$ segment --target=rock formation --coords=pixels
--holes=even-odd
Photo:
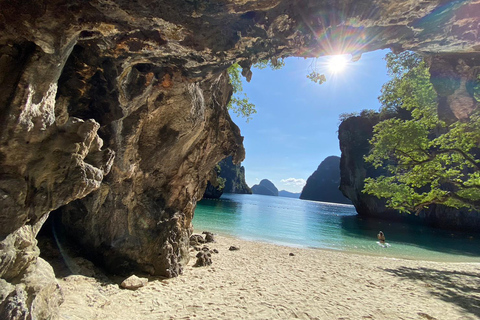
[[[371,114],[368,116],[359,116],[347,118],[339,125],[338,135],[341,153],[340,166],[340,190],[346,197],[350,199],[359,215],[380,217],[385,219],[392,218],[399,218],[399,213],[395,210],[387,209],[385,201],[370,195],[362,193],[364,185],[364,181],[366,177],[377,177],[383,174],[387,174],[387,171],[380,168],[376,169],[372,166],[365,163],[364,156],[369,153],[370,147],[369,141],[373,135],[373,126],[379,122],[379,118],[378,114]]]
[[[218,163],[218,166],[212,170],[210,178],[209,177],[207,185],[203,198],[219,198],[224,193],[252,194],[252,192],[245,180],[245,168],[239,164],[234,164],[231,155]]]
[[[252,185],[251,191],[252,189],[253,194],[267,195],[272,196],[278,196],[278,190],[272,182],[267,179],[262,179],[258,185],[257,184],[253,186]]]
[[[351,204],[351,201],[343,195],[339,189],[340,183],[340,157],[334,156],[329,156],[322,161],[315,172],[308,178],[299,199],[346,204]]]
[[[225,179],[219,177],[218,170],[218,165],[213,169],[211,170],[203,196],[203,198],[210,199],[216,199],[220,198],[224,191],[225,183]]]
[[[224,192],[227,193],[249,194],[253,193],[249,187],[246,183],[245,178],[245,168],[239,164],[233,164],[232,157],[228,157],[219,162],[220,170],[220,177],[225,179],[225,183]]]
[[[443,1],[315,1],[311,0],[215,1],[157,1],[93,0],[86,2],[55,0],[22,1],[0,0],[0,274],[1,278],[0,319],[54,318],[54,306],[61,301],[52,273],[38,257],[35,236],[50,211],[57,209],[71,237],[99,262],[113,271],[125,273],[132,269],[164,276],[176,276],[188,258],[187,247],[196,200],[202,196],[208,174],[219,161],[230,154],[237,163],[244,157],[241,135],[225,109],[231,90],[224,70],[237,61],[243,68],[243,75],[249,80],[252,75],[249,67],[259,59],[273,59],[289,56],[316,56],[341,52],[352,53],[355,60],[365,51],[387,48],[442,53],[431,65],[449,64],[455,80],[444,93],[445,109],[460,103],[452,95],[470,104],[469,80],[473,74],[461,70],[465,64],[456,53],[476,54],[480,49],[478,31],[480,5],[478,1],[458,1],[447,4]],[[40,273],[45,281],[31,282]]]
[[[386,207],[386,201],[364,193],[362,192],[365,178],[370,177],[377,177],[381,175],[388,175],[387,171],[381,168],[375,168],[371,165],[366,163],[363,157],[369,152],[370,148],[369,140],[372,138],[374,125],[379,122],[379,117],[377,113],[368,115],[353,117],[349,118],[342,122],[339,128],[338,134],[340,142],[340,148],[342,152],[340,164],[341,179],[340,188],[344,195],[350,199],[354,205],[359,215],[365,217],[372,217],[390,220],[399,220],[416,223],[421,223],[436,227],[453,230],[478,231],[480,227],[480,213],[464,210],[460,210],[439,205],[431,205],[428,210],[423,210],[418,216],[406,214],[402,214],[395,210],[390,209]]]

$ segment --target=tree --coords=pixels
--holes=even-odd
[[[391,175],[365,179],[364,192],[387,199],[387,206],[403,211],[418,212],[432,204],[442,204],[450,207],[476,209],[480,209],[480,160],[478,159],[480,138],[480,116],[478,112],[473,113],[468,120],[447,123],[438,118],[436,94],[430,81],[430,77],[426,63],[416,54],[407,52],[399,55],[387,54],[387,67],[393,79],[386,83],[379,98],[383,107],[382,112],[388,112],[396,116],[378,123],[374,128],[374,135],[370,142],[372,147],[370,152],[364,159],[376,167],[385,166]],[[479,81],[474,86],[480,88]]]
[[[251,103],[248,97],[243,91],[243,87],[241,77],[241,67],[237,62],[231,66],[227,69],[230,79],[230,83],[233,88],[233,93],[227,108],[231,110],[238,116],[245,117],[247,122],[252,119],[251,115],[257,113],[255,104]],[[254,64],[253,67],[260,69],[264,69],[269,66],[272,70],[277,70],[282,68],[285,64],[283,59],[279,60],[273,59],[275,60],[262,60]]]

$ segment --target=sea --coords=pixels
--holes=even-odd
[[[356,212],[354,206],[332,203],[309,201],[291,198],[259,195],[225,194],[219,199],[204,199],[197,203],[193,221],[195,233],[207,231],[228,236],[232,236],[247,240],[259,241],[294,247],[325,249],[397,258],[449,262],[480,262],[480,233],[468,233],[448,231],[424,226],[359,217]],[[380,230],[384,232],[388,246],[382,246],[377,239],[377,235]]]

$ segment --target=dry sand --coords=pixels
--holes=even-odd
[[[193,267],[196,252],[191,252],[192,258],[183,275],[173,279],[161,280],[151,279],[147,285],[135,291],[120,289],[118,285],[122,280],[103,280],[76,275],[58,279],[65,295],[65,301],[60,310],[60,319],[292,319],[480,319],[480,263],[443,263],[395,259],[322,250],[293,248],[220,236],[216,236],[217,242],[208,244],[211,249],[217,248],[220,253],[212,255],[213,265],[206,267]],[[240,247],[240,251],[228,251],[231,245]]]

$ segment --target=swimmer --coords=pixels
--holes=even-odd
[[[385,244],[385,236],[383,232],[381,230],[378,235],[377,236],[377,237],[381,244]]]

